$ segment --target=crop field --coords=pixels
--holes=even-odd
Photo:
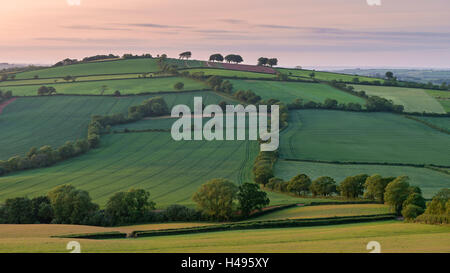
[[[318,110],[301,110],[290,112],[289,127],[280,134],[280,158],[287,158],[309,160],[352,162],[401,163],[420,164],[432,164],[450,166],[450,139],[448,135],[415,121],[407,119],[402,116],[388,113],[370,113]]]
[[[450,131],[450,117],[435,117],[421,116],[419,117],[415,117],[417,118],[424,121],[428,122],[440,128],[446,129],[446,130]]]
[[[242,71],[232,70],[223,69],[209,68],[196,68],[192,69],[185,70],[188,71],[192,74],[198,72],[204,72],[205,75],[212,75],[226,77],[247,78],[256,78],[254,79],[263,78],[267,78],[271,79],[275,78],[275,75],[271,74],[261,73]]]
[[[177,142],[172,139],[170,133],[128,133],[124,134],[105,135],[102,139],[101,148],[91,151],[85,155],[65,161],[52,167],[21,172],[6,176],[0,177],[0,202],[11,197],[28,195],[33,196],[44,194],[56,186],[69,183],[78,188],[88,191],[95,202],[104,205],[109,197],[117,191],[123,191],[135,187],[149,190],[151,194],[151,199],[155,201],[158,207],[163,207],[174,203],[192,206],[191,196],[202,184],[210,179],[220,177],[227,178],[237,183],[251,180],[251,170],[254,160],[259,148],[256,141],[215,141],[211,142],[205,141]],[[279,195],[282,202],[295,199],[287,196]]]
[[[358,76],[346,74],[336,73],[331,72],[317,71],[300,69],[275,68],[280,72],[289,75],[294,78],[298,77],[301,78],[311,78],[310,74],[314,72],[315,74],[315,78],[319,80],[329,81],[336,80],[336,81],[353,82],[353,78],[357,78],[361,81],[366,81],[370,82],[377,81],[384,82],[384,80],[382,79],[375,78],[363,76]]]
[[[390,213],[389,207],[385,205],[379,204],[343,204],[341,205],[331,205],[309,206],[298,206],[276,211],[272,213],[269,213],[253,219],[251,220],[266,220],[289,219],[304,219],[319,218],[336,217],[347,216],[368,215],[383,214]]]
[[[141,59],[135,59],[95,62],[84,63],[41,69],[33,71],[29,71],[17,74],[16,79],[33,79],[36,75],[40,78],[46,78],[63,77],[68,75],[72,76],[93,75],[121,74],[138,73],[144,73],[155,72],[159,70],[157,62],[158,59],[143,58]]]
[[[180,82],[184,83],[183,91],[200,90],[207,89],[207,86],[201,82],[186,78],[176,77],[157,77],[153,78],[129,79],[94,81],[74,82],[55,84],[49,84],[45,86],[53,86],[58,94],[98,95],[105,94],[105,95],[112,94],[118,89],[122,95],[158,92],[168,92],[179,91],[174,88],[175,83]],[[41,85],[27,85],[25,86],[11,86],[7,87],[7,90],[11,90],[15,96],[37,96],[37,91]]]
[[[7,106],[0,115],[0,125],[2,129],[0,132],[0,160],[4,160],[9,158],[14,155],[24,155],[33,146],[40,147],[44,145],[50,145],[53,147],[57,147],[63,144],[67,141],[73,141],[79,138],[85,138],[87,133],[87,127],[92,115],[99,114],[104,114],[127,113],[129,106],[138,105],[143,101],[152,96],[148,95],[144,96],[126,96],[122,97],[100,96],[50,96],[30,98],[19,98]],[[166,94],[157,95],[164,98],[169,107],[179,104],[185,104],[192,107],[194,96],[202,96],[204,103],[208,104],[212,103],[216,104],[222,100],[229,101],[212,92],[190,92],[188,93]]]
[[[272,99],[270,98],[278,99],[285,103],[291,103],[296,99],[303,99],[304,102],[312,101],[317,102],[323,102],[328,98],[337,100],[340,103],[347,103],[352,102],[364,105],[366,100],[342,91],[325,84],[314,83],[294,82],[265,81],[263,80],[231,80],[231,82],[235,91],[240,90],[251,90],[261,97],[263,99]]]
[[[331,176],[338,184],[347,177],[359,174],[369,174],[367,175],[379,174],[385,177],[407,175],[410,179],[410,184],[416,186],[420,186],[425,197],[430,198],[441,189],[447,187],[450,180],[450,175],[440,172],[424,168],[401,166],[375,165],[347,164],[339,164],[321,163],[305,162],[278,160],[275,166],[275,176],[288,180],[300,173],[307,174],[313,180],[322,176]]]
[[[150,237],[137,239],[79,240],[82,252],[159,252],[164,253],[179,252],[226,252],[315,252],[319,253],[330,252],[352,252],[367,253],[366,246],[370,241],[379,241],[382,253],[397,252],[450,252],[449,226],[444,226],[404,223],[396,221],[383,221],[374,223],[349,224],[333,226],[286,228],[230,231],[181,235]],[[59,225],[51,225],[49,231],[44,234],[38,233],[26,238],[20,234],[11,236],[0,237],[0,252],[68,252],[65,247],[71,239],[55,238],[48,238],[53,228],[59,235],[70,228],[58,228]]]
[[[450,91],[431,90],[426,90],[427,93],[432,96],[440,103],[447,113],[450,113]]]
[[[423,89],[407,88],[400,87],[380,86],[352,85],[355,89],[359,91],[363,90],[369,95],[373,95],[385,98],[391,100],[396,104],[404,105],[405,109],[405,112],[416,112],[443,113],[445,114],[446,112],[440,103]]]

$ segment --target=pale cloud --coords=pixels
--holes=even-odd
[[[381,6],[382,3],[381,0],[366,0],[368,5],[371,6]]]
[[[71,6],[80,6],[81,4],[81,0],[66,0],[68,5]]]

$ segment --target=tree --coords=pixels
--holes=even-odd
[[[291,179],[288,184],[287,189],[288,191],[296,194],[297,195],[307,194],[311,185],[311,181],[309,177],[307,175],[303,174],[299,174]]]
[[[55,188],[48,193],[48,197],[50,201],[54,214],[54,222],[60,224],[81,224],[86,222],[90,216],[94,214],[98,209],[98,205],[93,203],[92,202],[88,192],[81,190],[79,190],[74,187],[70,185],[62,185]]]
[[[420,215],[424,213],[424,209],[418,206],[413,204],[409,204],[402,209],[401,213],[403,217],[407,220],[412,220],[416,218]]]
[[[6,199],[4,206],[6,222],[12,224],[30,224],[34,223],[34,219],[32,211],[32,204],[31,200],[25,197],[18,197],[20,198]]]
[[[406,176],[400,176],[388,184],[385,191],[384,198],[385,202],[389,205],[395,213],[400,214],[402,209],[403,204],[408,197],[410,193],[410,186],[408,182],[409,178]]]
[[[240,55],[230,54],[226,56],[225,55],[225,60],[229,63],[233,62],[238,64],[239,63],[243,62],[243,58]]]
[[[56,93],[56,89],[53,87],[41,86],[38,90],[38,92],[37,90],[38,95],[51,95],[55,93]]]
[[[232,217],[233,209],[233,202],[236,198],[237,193],[238,189],[235,184],[228,180],[220,178],[210,180],[202,185],[199,189],[193,196],[193,201],[197,203],[198,207],[207,215],[214,219],[221,220],[228,220]]]
[[[354,199],[357,198],[363,194],[364,190],[364,183],[368,176],[367,174],[361,174],[359,175],[346,177],[340,184],[339,186],[339,190],[342,196],[350,199]]]
[[[406,200],[404,202],[402,206],[404,208],[409,205],[414,205],[419,207],[425,210],[426,206],[426,202],[425,200],[420,193],[412,192],[408,195],[408,196]]]
[[[269,198],[267,198],[267,193],[260,190],[258,185],[253,183],[245,183],[239,187],[239,191],[237,195],[237,198],[239,202],[239,208],[243,217],[248,217],[252,211],[256,209],[261,210],[265,206],[267,206],[270,202]]]
[[[32,213],[35,220],[36,221],[43,224],[50,224],[53,218],[53,211],[51,206],[50,201],[47,196],[40,196],[33,198],[31,201]]]
[[[432,198],[432,200],[428,205],[426,210],[426,214],[439,215],[443,215],[447,213],[450,213],[450,211],[448,210],[450,202],[450,190],[449,188],[445,188],[441,190]]]
[[[258,61],[257,65],[260,66],[264,66],[268,64],[269,60],[268,58],[264,57],[260,57],[259,59],[258,57]]]
[[[192,55],[193,54],[189,51],[185,51],[187,52],[183,52],[179,54],[179,59],[189,59]]]
[[[327,176],[323,176],[314,180],[311,184],[310,189],[311,193],[315,196],[319,195],[324,196],[328,196],[336,192],[337,192],[336,181],[332,178]]]
[[[264,185],[268,183],[270,178],[272,178],[274,175],[272,169],[269,167],[271,166],[258,166],[254,171],[254,181],[259,184],[263,184]]]
[[[214,63],[214,61],[223,62],[224,58],[221,54],[217,53],[218,54],[214,54],[210,56],[209,61],[213,61]]]
[[[119,90],[117,90],[114,92],[114,96],[118,97],[122,95],[121,94]]]
[[[315,72],[312,72],[308,75],[313,79],[314,79],[316,75],[315,76]]]
[[[174,86],[175,89],[178,90],[182,90],[184,87],[184,83],[182,82],[177,82]]]
[[[113,195],[108,201],[106,207],[105,214],[110,218],[112,223],[118,225],[135,223],[143,221],[145,216],[149,210],[155,209],[155,203],[149,200],[150,194],[149,192],[142,189],[131,189],[127,192],[118,192]]]
[[[385,189],[389,182],[393,181],[396,177],[390,177],[384,178],[380,175],[378,174],[374,174],[366,179],[364,186],[365,190],[364,194],[364,198],[365,198],[373,200],[384,203],[384,197]]]
[[[392,80],[394,77],[394,76],[393,72],[389,71],[387,71],[385,75],[385,76],[388,80]]]
[[[278,59],[276,58],[270,58],[267,63],[270,67],[276,66],[278,63]]]

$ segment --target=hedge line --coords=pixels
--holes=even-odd
[[[351,165],[376,165],[397,166],[403,166],[412,167],[427,168],[428,166],[442,168],[450,168],[450,166],[443,165],[429,164],[423,164],[403,163],[399,163],[377,162],[362,162],[344,161],[346,162],[340,161],[332,161],[318,160],[298,159],[284,158],[280,160],[291,161],[301,162],[322,163],[330,164]]]

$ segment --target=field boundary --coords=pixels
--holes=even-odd
[[[1,103],[0,104],[0,114],[1,114],[4,108],[16,100],[16,98],[12,98],[10,99],[5,101]]]

